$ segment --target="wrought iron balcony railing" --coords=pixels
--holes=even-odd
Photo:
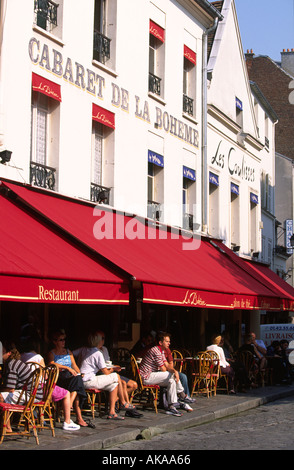
[[[30,184],[47,189],[55,190],[56,177],[55,177],[56,169],[51,167],[40,164],[35,162],[30,162]]]
[[[193,215],[188,213],[184,213],[183,216],[183,228],[186,230],[194,230],[193,219]]]
[[[148,200],[147,215],[147,217],[156,221],[158,221],[160,220],[161,212],[160,207],[161,209],[161,204],[157,202]]]
[[[90,200],[93,202],[101,203],[109,205],[111,188],[109,188],[93,183],[91,183],[90,194]]]
[[[57,10],[59,5],[50,0],[34,0],[34,9],[36,16],[36,24],[40,27],[46,30],[50,30],[53,27],[57,26]]]
[[[183,112],[188,114],[192,116],[193,116],[193,106],[194,100],[191,98],[184,94],[183,95]]]
[[[159,95],[161,94],[161,78],[160,78],[149,72],[149,92]]]
[[[103,35],[103,34],[96,30],[94,30],[94,42],[93,46],[94,54],[94,59],[104,64],[106,61],[110,59],[110,45],[111,39]]]

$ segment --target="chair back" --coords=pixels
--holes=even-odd
[[[43,390],[43,399],[45,406],[51,400],[52,394],[57,382],[59,374],[59,370],[57,366],[54,364],[50,364],[44,368],[43,371],[44,375]]]
[[[200,377],[204,377],[204,378],[208,376],[211,370],[212,366],[212,360],[211,356],[208,351],[202,351],[197,354],[197,358],[195,360],[195,371]]]
[[[138,384],[138,388],[141,390],[143,389],[143,385],[142,378],[140,374],[139,367],[136,359],[134,355],[131,355],[131,367],[134,380]]]
[[[207,352],[211,358],[212,361],[210,367],[210,373],[219,375],[220,373],[219,356],[217,352],[213,351],[207,350]]]
[[[174,362],[174,368],[180,372],[182,372],[183,362],[183,355],[178,350],[174,350],[172,351],[172,355]]]
[[[39,385],[42,375],[41,369],[40,368],[36,368],[36,369],[32,371],[25,384],[22,389],[22,391],[18,399],[18,404],[24,402],[25,409],[24,409],[23,413],[25,414],[28,409],[31,408],[35,400]]]
[[[239,351],[237,354],[237,361],[243,364],[247,373],[248,374],[250,374],[252,372],[255,361],[254,355],[249,351]]]

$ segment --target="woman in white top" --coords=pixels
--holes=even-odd
[[[222,374],[227,376],[228,378],[229,393],[234,394],[235,394],[234,385],[235,373],[233,369],[227,361],[223,350],[219,345],[222,339],[220,335],[215,335],[212,339],[212,344],[206,348],[209,351],[213,351],[217,353],[219,357],[220,365],[220,367]]]

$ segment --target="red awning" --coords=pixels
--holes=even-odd
[[[93,103],[92,106],[92,119],[96,121],[113,129],[115,129],[115,114]]]
[[[151,20],[150,19],[149,30],[150,34],[151,34],[158,39],[163,43],[164,43],[165,39],[165,32],[164,28],[163,28]]]
[[[26,204],[37,213],[47,218],[70,239],[76,239],[83,243],[85,247],[92,249],[138,281],[143,284],[143,302],[207,308],[244,309],[250,310],[259,309],[276,310],[285,309],[281,293],[249,272],[245,263],[239,265],[227,254],[224,246],[208,239],[188,239],[176,232],[167,231],[154,225],[146,226],[145,220],[113,212],[109,209],[84,203],[53,193],[22,185],[3,182],[3,184],[19,197],[19,201]],[[239,264],[243,261],[238,257]]]
[[[228,256],[239,266],[243,269],[251,276],[270,289],[278,296],[280,297],[283,305],[284,310],[294,310],[294,288],[282,279],[273,271],[267,266],[261,263],[256,262],[251,260],[245,260],[241,258],[237,255],[231,250],[227,247],[223,245],[220,241],[215,241],[216,245],[221,246],[225,251]]]
[[[195,65],[196,65],[196,53],[189,48],[188,46],[184,45],[184,57],[188,59],[189,61]]]
[[[32,73],[32,89],[37,92],[44,94],[49,97],[61,102],[61,89],[60,85],[53,82],[41,76],[34,73]]]
[[[2,195],[0,195],[0,218],[2,222],[0,236],[0,300],[49,303],[75,303],[128,304],[128,285],[127,280],[118,275],[112,270],[92,258],[70,243]]]

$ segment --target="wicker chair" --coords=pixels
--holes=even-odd
[[[153,406],[157,414],[158,412],[157,406],[158,400],[158,393],[160,389],[159,385],[144,385],[141,377],[137,361],[133,355],[131,355],[131,364],[134,380],[138,383],[138,388],[134,391],[131,398],[131,402],[136,401],[144,407]]]
[[[31,374],[23,388],[18,401],[20,403],[24,398],[24,404],[18,404],[0,403],[0,412],[2,416],[0,427],[1,432],[0,445],[3,441],[5,436],[25,436],[29,438],[31,435],[31,429],[33,430],[33,434],[36,440],[38,446],[39,442],[36,425],[34,416],[33,407],[41,375],[41,370],[37,368]],[[19,415],[21,420],[24,422],[24,426],[19,426],[18,430],[8,433],[6,432],[7,428],[7,423],[12,420],[14,415]]]
[[[173,359],[175,364],[174,365],[175,369],[179,371],[180,372],[182,372],[183,364],[183,355],[177,350],[173,350],[172,353]]]
[[[52,393],[58,379],[59,374],[59,370],[57,366],[53,364],[51,364],[44,368],[40,366],[43,391],[43,399],[39,402],[33,403],[33,410],[37,412],[37,420],[36,425],[38,429],[50,429],[53,437],[55,437],[54,422],[52,411]],[[49,423],[49,427],[44,424]]]

